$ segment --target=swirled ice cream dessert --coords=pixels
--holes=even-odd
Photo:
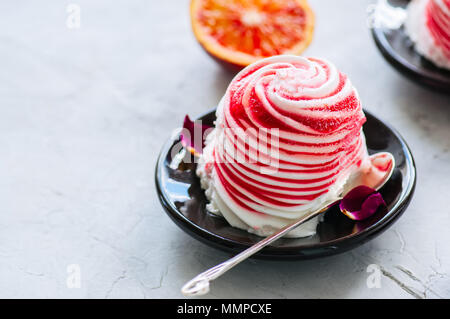
[[[353,173],[370,168],[362,126],[366,119],[356,90],[348,78],[329,62],[321,59],[292,56],[274,56],[255,63],[242,70],[231,82],[217,109],[217,118],[214,131],[208,135],[205,146],[197,168],[197,173],[209,201],[208,210],[225,218],[230,225],[261,236],[267,236],[308,213],[321,207],[341,192],[343,186]],[[293,230],[286,236],[293,237],[303,237],[315,234],[319,219],[315,218]]]
[[[412,0],[408,6],[408,15],[405,24],[405,30],[415,45],[415,50],[439,67],[443,68],[450,69],[450,0]]]

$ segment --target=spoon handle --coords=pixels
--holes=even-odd
[[[300,225],[317,216],[326,210],[332,204],[330,204],[317,210],[307,214],[293,223],[286,226],[277,232],[265,238],[237,255],[226,261],[213,267],[198,275],[188,282],[182,287],[181,292],[186,296],[195,296],[203,295],[209,292],[209,282],[217,278],[238,264],[259,251],[266,246],[270,244]],[[337,201],[335,200],[330,203],[334,203]]]

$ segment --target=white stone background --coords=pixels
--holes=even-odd
[[[201,50],[191,32],[188,0],[147,1],[143,0],[97,1],[72,1],[81,7],[81,29],[66,28],[68,1],[22,1],[0,1],[0,298],[183,298],[179,290],[182,284],[198,273],[228,258],[229,254],[208,247],[185,234],[165,214],[157,199],[154,182],[154,168],[158,152],[173,128],[178,127],[186,113],[195,116],[215,106],[232,77]],[[333,257],[301,262],[247,261],[213,283],[210,298],[450,298],[450,257],[449,253],[450,205],[450,97],[422,88],[402,77],[384,61],[374,44],[366,24],[366,9],[371,1],[336,0],[310,0],[317,17],[314,40],[304,55],[327,57],[347,74],[359,91],[364,107],[397,128],[412,148],[417,163],[418,181],[415,197],[407,211],[390,229],[374,240],[352,251]],[[366,284],[368,265],[373,263],[382,266],[381,288],[369,289]],[[69,264],[79,264],[81,271],[81,288],[66,287]]]

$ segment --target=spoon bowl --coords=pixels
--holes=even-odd
[[[395,166],[395,159],[391,153],[387,152],[379,152],[368,157],[371,163],[370,167],[367,171],[359,172],[350,177],[343,189],[343,194],[347,194],[351,190],[356,187],[360,185],[364,185],[373,189],[378,190],[382,188],[390,178],[392,176]]]

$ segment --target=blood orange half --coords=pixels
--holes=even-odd
[[[192,0],[190,12],[192,25],[195,36],[204,49],[215,58],[228,64],[241,68],[265,57],[282,54],[301,54],[311,42],[314,26],[314,15],[306,0]]]

